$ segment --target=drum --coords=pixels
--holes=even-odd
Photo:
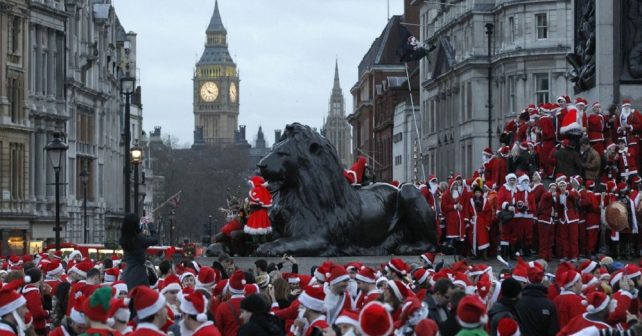
[[[625,205],[619,202],[613,202],[606,207],[606,220],[609,227],[612,230],[619,232],[629,228],[628,214]]]

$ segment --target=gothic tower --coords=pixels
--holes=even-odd
[[[343,166],[347,167],[352,164],[351,128],[346,119],[344,97],[340,85],[338,69],[338,60],[335,64],[334,83],[329,101],[329,112],[324,124],[322,132],[329,141],[333,143],[337,151],[340,160]]]
[[[193,81],[194,94],[193,99],[193,106],[195,119],[194,144],[223,145],[233,144],[235,139],[234,133],[237,128],[239,111],[239,79],[236,65],[230,55],[228,50],[226,29],[223,25],[219,11],[218,3],[216,0],[214,11],[206,31],[206,39],[204,52],[196,65]]]

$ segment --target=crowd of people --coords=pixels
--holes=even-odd
[[[58,252],[9,257],[0,270],[0,335],[40,335],[63,336],[88,335],[221,335],[226,336],[297,335],[362,336],[411,335],[494,335],[504,336],[529,335],[642,335],[642,324],[638,324],[642,281],[642,269],[634,264],[623,264],[605,255],[597,261],[586,259],[576,264],[564,261],[553,271],[543,258],[528,262],[519,256],[513,265],[497,270],[486,264],[469,264],[465,259],[446,264],[444,255],[428,252],[411,259],[392,258],[382,265],[364,265],[355,261],[343,265],[329,259],[307,272],[299,272],[297,261],[291,256],[284,256],[279,263],[269,263],[264,259],[255,259],[253,268],[243,269],[236,266],[232,257],[222,253],[208,267],[190,259],[176,260],[169,249],[158,266],[145,260],[136,277],[128,270],[133,259],[127,256],[122,260],[115,256],[104,260],[93,260],[76,250],[65,256]]]
[[[630,101],[624,100],[621,106],[613,104],[604,110],[598,102],[590,104],[580,96],[572,103],[569,96],[560,96],[555,104],[529,105],[514,119],[505,124],[498,149],[485,148],[482,152],[483,165],[467,176],[452,172],[446,181],[440,181],[435,175],[416,185],[437,215],[437,229],[442,251],[464,256],[472,256],[484,259],[497,254],[506,259],[518,253],[526,257],[536,254],[547,261],[557,258],[576,262],[581,257],[594,257],[599,253],[607,253],[616,258],[640,257],[639,220],[642,207],[642,180],[638,171],[642,157],[638,142],[642,133],[642,113],[632,107]],[[346,173],[347,181],[357,184],[364,171],[365,160],[360,160]]]

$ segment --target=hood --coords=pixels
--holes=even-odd
[[[523,288],[524,289],[520,292],[522,296],[535,297],[539,297],[546,298],[547,296],[547,288],[544,286],[540,284],[530,284]]]

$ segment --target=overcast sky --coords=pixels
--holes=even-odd
[[[357,79],[357,67],[366,51],[385,26],[387,19],[388,0],[219,0],[219,9],[228,34],[229,50],[240,71],[240,109],[239,124],[247,125],[247,140],[253,143],[258,127],[262,126],[270,146],[274,141],[274,129],[282,129],[285,124],[298,121],[320,129],[326,114],[333,81],[335,58],[338,58],[341,84],[346,102],[346,115],[351,112],[352,100],[349,90]],[[204,48],[205,32],[214,9],[214,0],[112,0],[124,30],[137,32],[137,61],[143,93],[144,129],[149,132],[155,126],[162,126],[163,135],[170,134],[179,138],[179,144],[193,143],[194,122],[192,100],[193,91],[192,78],[194,67]],[[389,0],[390,15],[403,14],[403,0]]]

